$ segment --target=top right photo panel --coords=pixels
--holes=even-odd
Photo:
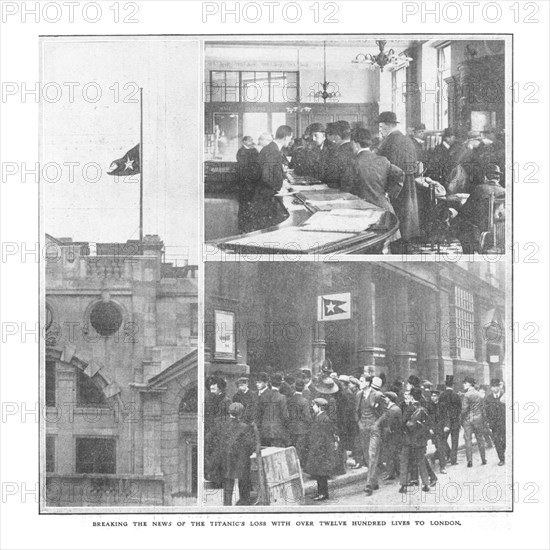
[[[205,260],[218,260],[225,255],[318,255],[351,254],[482,256],[504,254],[511,237],[512,162],[512,35],[386,35],[280,35],[276,36],[222,36],[209,38],[204,45],[204,100]]]

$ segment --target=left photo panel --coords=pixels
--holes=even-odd
[[[183,37],[95,37],[42,37],[40,43],[41,79],[40,152],[41,166],[41,238],[46,251],[41,271],[41,319],[43,334],[40,368],[40,396],[44,412],[41,429],[41,511],[59,513],[96,513],[100,511],[146,511],[197,506],[198,453],[197,428],[198,417],[199,237],[200,188],[199,148],[201,100],[200,93],[200,41]]]

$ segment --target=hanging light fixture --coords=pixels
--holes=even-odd
[[[387,67],[391,69],[395,69],[403,66],[407,67],[413,59],[403,54],[396,54],[392,48],[387,51],[384,50],[387,41],[383,40],[375,40],[380,52],[375,56],[369,53],[359,53],[351,63],[364,63],[370,66],[370,68],[379,68],[381,72]]]
[[[326,72],[326,40],[323,43],[324,54],[323,69],[324,70],[323,77],[323,81],[321,84],[322,89],[312,93],[309,95],[316,99],[322,99],[325,104],[327,99],[331,99],[342,96],[337,89],[337,84],[332,82],[327,81]],[[335,91],[330,92],[328,91],[330,87],[335,88]]]

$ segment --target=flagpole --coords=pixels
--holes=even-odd
[[[140,145],[139,149],[140,153],[139,165],[140,169],[140,209],[139,232],[139,237],[141,250],[141,254],[143,254],[143,174],[144,170],[143,155],[143,88],[140,87]]]

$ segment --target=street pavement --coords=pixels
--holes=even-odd
[[[438,462],[434,470],[438,476],[438,483],[427,492],[421,491],[419,487],[407,487],[407,494],[398,493],[400,485],[398,480],[383,482],[384,472],[382,468],[380,479],[380,489],[374,492],[372,496],[367,496],[364,491],[365,484],[363,480],[330,489],[330,500],[315,502],[307,496],[305,504],[322,508],[328,506],[348,506],[356,508],[362,506],[375,507],[377,511],[408,510],[406,511],[426,510],[507,510],[511,509],[511,485],[507,481],[507,465],[499,467],[495,449],[487,449],[487,465],[482,466],[478,451],[473,452],[473,468],[467,468],[464,449],[458,452],[458,464],[454,466],[447,465],[446,474],[439,474]]]

